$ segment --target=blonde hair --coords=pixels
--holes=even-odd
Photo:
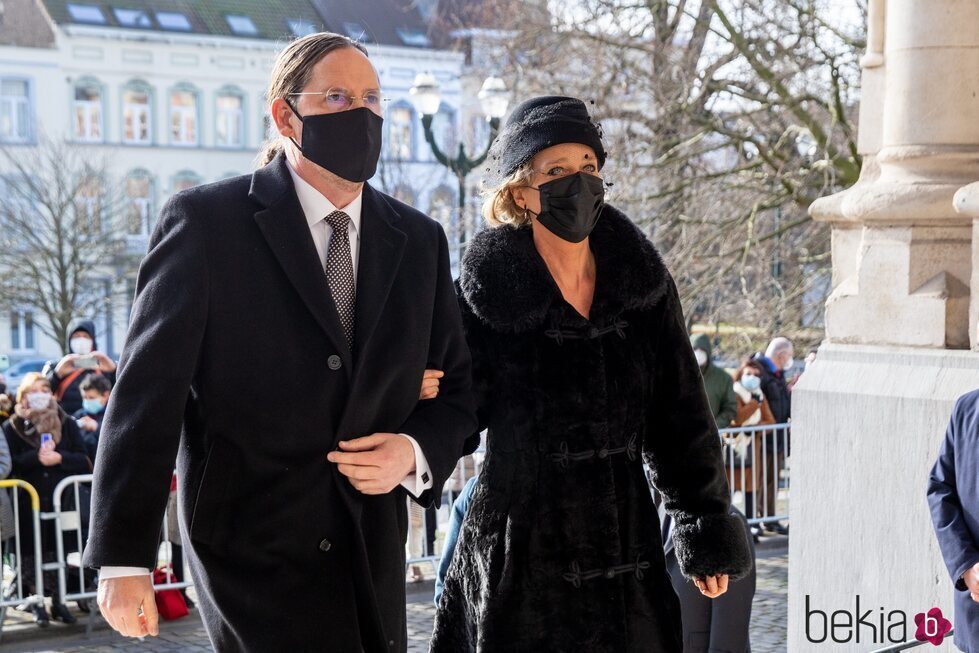
[[[48,391],[52,390],[51,384],[48,378],[42,374],[37,372],[33,372],[26,374],[19,385],[16,396],[16,400],[18,404],[23,404],[24,397],[31,389],[34,384],[40,381],[47,385]]]
[[[518,206],[512,194],[513,189],[531,186],[534,171],[529,161],[522,165],[513,173],[494,188],[484,188],[482,193],[483,197],[482,214],[489,225],[494,228],[503,226],[518,227],[529,226],[532,220],[532,216],[529,210]]]
[[[314,67],[322,58],[335,51],[345,48],[355,48],[367,56],[367,50],[360,43],[343,35],[327,32],[318,32],[292,41],[279,53],[271,71],[270,83],[266,93],[269,104],[279,98],[284,98],[293,93],[301,92],[309,82]],[[260,166],[269,163],[283,149],[282,136],[275,136],[267,139],[264,143],[258,159]]]

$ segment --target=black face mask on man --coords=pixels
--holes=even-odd
[[[604,202],[604,183],[602,179],[592,174],[580,172],[544,183],[535,189],[540,192],[541,212],[535,215],[541,224],[560,238],[573,243],[579,243],[589,236],[599,219]]]
[[[344,179],[353,182],[364,182],[375,174],[381,149],[383,119],[368,108],[362,107],[339,112],[301,116],[289,102],[290,107],[302,123],[302,147],[291,136],[290,138],[305,158]]]

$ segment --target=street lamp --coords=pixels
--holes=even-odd
[[[441,102],[439,83],[431,73],[424,72],[418,74],[410,91],[411,100],[415,108],[420,114],[425,137],[437,161],[448,169],[456,176],[458,183],[458,201],[460,230],[459,237],[459,258],[460,262],[466,243],[466,223],[465,219],[466,193],[465,180],[469,173],[484,162],[488,155],[490,148],[498,133],[501,120],[506,113],[509,101],[506,85],[499,77],[488,77],[483,83],[477,97],[490,126],[490,133],[484,152],[473,158],[467,155],[461,139],[455,157],[450,156],[443,152],[438,145],[432,128],[434,117],[438,112]]]

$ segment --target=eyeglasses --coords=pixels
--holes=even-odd
[[[337,112],[349,110],[357,98],[346,89],[332,87],[326,91],[320,92],[298,92],[286,94],[290,96],[322,96],[322,102],[328,112]],[[380,91],[369,91],[359,98],[364,106],[378,114],[382,113],[382,108],[387,99],[383,97]]]

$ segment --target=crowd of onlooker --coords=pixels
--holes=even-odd
[[[115,378],[116,363],[98,349],[94,323],[81,319],[70,326],[67,337],[70,353],[59,360],[49,362],[42,371],[26,374],[17,388],[8,388],[0,376],[0,417],[3,436],[0,440],[0,478],[19,479],[33,486],[39,495],[41,512],[53,512],[55,487],[64,479],[73,475],[91,473],[96,458],[102,421]],[[34,526],[30,495],[24,491],[13,493],[18,503],[16,517],[11,492],[0,488],[0,540],[4,562],[21,570],[25,595],[36,594]],[[29,605],[38,626],[47,626],[52,618],[73,624],[76,620],[59,595],[55,572],[44,572],[43,587],[45,594],[52,597],[50,615],[44,604]],[[42,520],[40,529],[42,562],[47,563],[56,560],[55,523],[51,520]],[[65,509],[78,510],[83,522],[87,522],[89,496],[87,486],[79,486],[79,506],[74,506],[74,493],[67,493]],[[14,559],[13,535],[18,532],[20,559]],[[66,551],[73,551],[74,539],[65,537]],[[83,601],[79,607],[89,609]]]
[[[791,389],[801,374],[799,367],[806,368],[815,358],[815,351],[810,351],[802,366],[796,364],[793,342],[784,337],[775,337],[764,352],[757,352],[744,358],[730,371],[713,360],[710,336],[704,333],[691,335],[690,341],[701,368],[705,389],[718,429],[745,428],[745,432],[736,439],[740,446],[725,446],[725,465],[732,491],[744,492],[745,513],[748,518],[770,517],[775,511],[779,476],[790,450],[791,437],[787,427],[781,426],[768,430],[757,428],[770,425],[787,425],[791,420]],[[751,527],[754,538],[767,534],[787,534],[787,527],[775,519]]]

